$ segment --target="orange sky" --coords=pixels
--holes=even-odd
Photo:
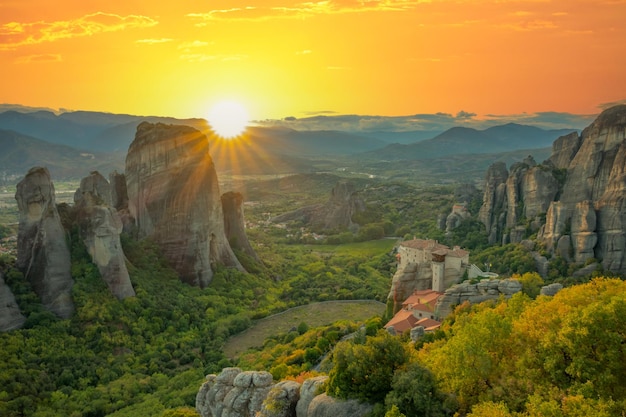
[[[211,104],[220,99],[239,100],[255,119],[301,116],[323,112],[382,115],[469,111],[480,115],[556,111],[586,114],[597,113],[601,104],[626,99],[626,0],[349,0],[300,2],[291,0],[178,0],[174,1],[118,0],[1,0],[0,5],[0,102],[34,106],[182,117],[204,117]]]

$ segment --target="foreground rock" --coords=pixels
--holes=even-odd
[[[68,318],[74,313],[74,306],[71,296],[72,285],[70,254],[66,240],[66,236],[55,203],[55,196],[54,187],[47,168],[36,167],[29,170],[24,179],[18,183],[15,197],[18,205],[20,216],[18,234],[18,248],[17,265],[32,286],[45,308],[62,318]]]
[[[293,381],[282,381],[276,384],[272,380],[272,376],[268,372],[244,371],[238,368],[226,368],[218,375],[208,375],[205,382],[201,387],[196,397],[196,409],[202,417],[361,417],[366,415],[374,409],[371,405],[352,400],[345,401],[332,398],[318,392],[319,387],[327,380],[328,376],[322,376],[309,379],[302,385]]]
[[[123,227],[122,222],[115,209],[110,206],[111,198],[111,188],[107,180],[97,172],[92,172],[89,176],[84,178],[74,196],[76,211],[76,220],[79,226],[79,232],[90,256],[113,295],[119,299],[123,299],[135,295],[125,263],[125,256],[121,247],[120,236]]]
[[[21,313],[17,304],[14,296],[10,289],[6,284],[1,271],[0,274],[0,332],[3,332],[21,328],[26,320],[26,319]]]
[[[184,282],[201,287],[207,287],[213,276],[213,264],[217,263],[243,269],[233,252],[226,237],[220,192],[214,165],[210,155],[206,136],[192,127],[149,123],[145,122],[138,126],[134,141],[130,145],[126,161],[126,179],[129,213],[136,221],[139,237],[151,236],[160,246],[165,256]]]

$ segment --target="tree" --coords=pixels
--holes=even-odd
[[[522,285],[522,291],[531,298],[536,298],[540,293],[541,288],[544,284],[544,281],[541,277],[537,272],[528,272],[521,275],[519,274],[513,274],[510,278],[518,280]]]
[[[395,407],[405,415],[410,416],[436,417],[445,415],[444,407],[445,397],[438,391],[434,377],[432,373],[418,363],[414,362],[403,368],[398,369],[393,376],[392,385],[392,390],[386,395],[385,402],[390,411]]]

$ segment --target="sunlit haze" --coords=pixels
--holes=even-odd
[[[603,105],[626,98],[626,25],[626,0],[393,0],[304,2],[289,0],[246,1],[242,0],[202,2],[187,0],[174,2],[132,1],[29,0],[0,2],[0,55],[3,65],[0,81],[0,103],[80,110],[181,117],[206,117],[206,103],[221,97],[241,97],[253,120],[327,114],[398,115],[433,113],[517,114],[552,111],[597,115]]]
[[[215,133],[221,137],[227,139],[237,137],[243,133],[249,121],[248,111],[240,103],[233,101],[219,101],[213,105],[208,114],[208,122]]]

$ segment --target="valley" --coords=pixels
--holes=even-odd
[[[385,399],[410,394],[391,378],[412,371],[435,387],[439,415],[468,413],[500,403],[525,416],[535,403],[554,404],[545,391],[612,413],[624,408],[623,392],[591,375],[576,374],[570,362],[554,364],[556,372],[566,372],[570,379],[562,381],[548,370],[526,373],[537,366],[531,345],[510,340],[542,341],[547,348],[537,355],[553,361],[552,343],[569,346],[572,329],[602,326],[617,335],[603,346],[614,355],[622,333],[623,284],[616,277],[623,275],[624,251],[609,239],[624,231],[619,182],[624,152],[619,106],[582,132],[560,137],[551,148],[498,153],[438,155],[428,159],[386,160],[363,154],[329,156],[320,151],[295,170],[269,170],[273,159],[257,158],[257,168],[236,172],[234,162],[223,163],[210,152],[191,152],[207,145],[192,127],[142,123],[126,160],[125,176],[106,177],[93,172],[81,179],[46,177],[44,170],[28,172],[30,194],[18,190],[23,209],[17,209],[15,184],[4,184],[0,197],[3,233],[16,241],[19,220],[35,227],[58,217],[62,237],[25,251],[34,255],[64,241],[67,245],[67,275],[71,282],[64,310],[56,302],[46,304],[38,278],[28,276],[42,267],[18,268],[15,249],[0,255],[0,268],[8,307],[22,316],[21,325],[0,334],[5,360],[0,369],[0,410],[5,415],[146,416],[191,412],[206,376],[235,366],[251,372],[268,372],[274,381],[328,377],[327,393],[341,400],[359,399],[375,407],[389,407]],[[403,302],[394,298],[392,282],[414,278],[410,266],[399,272],[397,244],[415,237],[469,250],[470,261],[504,278],[519,280],[522,291],[506,300],[461,305],[435,330],[414,341],[408,333],[396,336],[382,328]],[[593,158],[602,173],[590,191],[581,192],[579,175],[585,176],[576,153],[598,141],[598,131],[612,139]],[[582,294],[595,292],[598,302],[587,307],[607,312],[586,321],[575,321]],[[463,376],[446,363],[462,368],[466,345],[475,344],[482,364]],[[554,343],[546,338],[554,328],[550,308],[562,309],[567,325]],[[356,381],[363,372],[378,384],[374,389],[366,379],[346,388],[341,378],[353,372]],[[39,219],[35,216],[53,210],[45,192],[53,182],[57,214]],[[619,382],[621,365],[602,359],[598,362]],[[554,297],[537,296],[548,283],[567,287]],[[117,253],[128,273],[120,279],[120,267],[105,263]],[[532,321],[545,330],[545,340],[526,324]],[[527,385],[520,387],[502,377],[508,372]],[[528,365],[507,366],[518,354]],[[465,387],[479,385],[486,377],[490,382],[477,391]],[[582,341],[569,355],[577,355],[587,345]],[[591,398],[580,394],[583,386],[593,390]],[[587,196],[603,203],[595,211]],[[33,236],[52,237],[49,225],[45,233],[35,232]],[[465,285],[479,282],[461,273]],[[581,353],[577,361],[597,361]],[[386,358],[375,354],[391,348]],[[565,411],[565,402],[554,405]]]

